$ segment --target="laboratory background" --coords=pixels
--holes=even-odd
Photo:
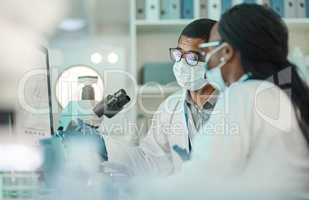
[[[233,6],[242,3],[254,3],[270,7],[284,19],[289,31],[289,58],[295,62],[303,79],[309,83],[309,0],[303,0],[105,0],[73,0],[69,1],[55,0],[31,0],[24,2],[13,0],[1,0],[0,7],[1,46],[0,51],[0,93],[0,200],[21,199],[25,200],[44,199],[51,187],[42,182],[42,164],[45,156],[36,149],[41,145],[40,141],[50,137],[56,133],[74,125],[71,120],[79,119],[98,130],[104,135],[134,147],[139,145],[141,140],[146,136],[152,122],[152,118],[161,103],[169,96],[181,89],[177,83],[173,71],[173,62],[170,57],[169,48],[177,47],[178,39],[183,28],[195,19],[204,18],[219,20],[221,14]],[[112,113],[105,112],[110,106],[115,106]],[[89,181],[89,187],[96,187],[96,184]],[[80,199],[90,199],[95,197],[84,196]],[[107,104],[114,100],[119,101],[112,105]],[[41,188],[42,183],[45,188]]]

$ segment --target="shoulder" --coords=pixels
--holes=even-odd
[[[286,91],[281,89],[269,81],[251,80],[245,82],[231,85],[227,91],[228,100],[230,105],[240,105],[236,107],[240,110],[244,109],[242,110],[247,114],[246,118],[250,116],[254,118],[252,118],[256,123],[260,122],[265,125],[265,123],[283,131],[291,130],[292,127],[296,125],[296,117],[294,107],[290,99],[289,95],[291,94],[289,90]]]
[[[227,91],[235,93],[239,93],[254,94],[258,91],[271,88],[274,90],[281,90],[277,86],[272,83],[268,81],[256,80],[250,80],[243,82],[239,83],[235,83],[230,86]]]
[[[158,109],[158,111],[163,111],[167,112],[168,111],[172,112],[181,108],[182,102],[184,101],[184,97],[186,90],[182,89],[180,89],[166,98],[160,105]]]
[[[234,98],[239,98],[249,100],[254,100],[261,99],[261,98],[266,101],[267,100],[275,100],[276,97],[280,97],[280,100],[286,101],[290,102],[288,95],[288,91],[284,91],[274,84],[268,81],[254,80],[249,80],[245,82],[232,84],[225,92],[231,97]],[[267,102],[270,103],[278,103],[278,101],[270,101],[272,102]]]

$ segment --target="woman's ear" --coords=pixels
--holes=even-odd
[[[226,43],[226,44],[222,51],[222,57],[226,60],[224,61],[228,61],[231,60],[234,55],[234,51],[233,47],[229,44]]]

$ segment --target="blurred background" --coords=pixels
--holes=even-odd
[[[181,31],[192,19],[204,17],[218,20],[222,12],[234,5],[245,2],[262,4],[271,7],[285,19],[290,31],[290,41],[291,57],[296,58],[304,66],[301,70],[306,74],[309,50],[309,41],[308,34],[309,30],[308,7],[306,0],[290,1],[244,0],[233,0],[227,1],[223,0],[168,0],[164,1],[156,0],[133,0],[129,1],[113,0],[93,0],[87,1],[75,0],[69,3],[68,14],[60,23],[50,42],[50,55],[51,65],[55,67],[61,72],[73,66],[80,65],[91,67],[102,76],[104,84],[104,94],[111,93],[120,88],[125,88],[137,103],[129,107],[130,115],[125,115],[126,120],[136,122],[141,135],[145,134],[149,126],[149,121],[160,103],[169,95],[178,90],[172,71],[172,64],[169,59],[168,48],[176,47],[178,38]],[[110,71],[115,69],[130,73],[129,75]],[[135,80],[137,88],[131,87]],[[118,120],[114,119],[110,122],[113,124]],[[115,118],[125,118],[121,115]],[[56,77],[53,84],[55,86]]]
[[[79,100],[84,86],[94,86],[95,102],[99,102],[106,96],[115,92],[121,88],[125,89],[131,98],[130,104],[118,115],[111,119],[104,118],[105,134],[127,136],[128,140],[135,144],[145,135],[149,127],[151,118],[161,102],[168,96],[179,89],[175,81],[169,56],[168,49],[177,46],[177,40],[182,29],[194,19],[207,17],[218,20],[223,12],[234,5],[245,2],[261,4],[270,7],[283,17],[288,26],[290,33],[290,58],[300,66],[300,71],[306,80],[307,75],[309,48],[309,21],[308,0],[206,0],[90,0],[44,1],[32,0],[33,7],[26,4],[19,5],[16,1],[3,0],[1,8],[1,22],[4,32],[2,38],[3,44],[0,53],[3,53],[2,66],[0,70],[2,83],[0,87],[1,95],[0,103],[4,124],[16,115],[14,108],[18,94],[18,86],[25,74],[32,67],[19,67],[33,65],[34,55],[31,44],[42,44],[47,47],[49,54],[51,93],[55,128],[59,127],[61,120],[61,116],[70,102]],[[26,92],[26,96],[32,93],[31,90]],[[95,78],[87,83],[89,77]],[[21,9],[17,13],[16,8]]]
[[[51,97],[53,120],[53,126],[56,130],[67,118],[71,119],[74,115],[91,117],[87,110],[91,104],[85,104],[81,112],[76,112],[81,108],[69,102],[81,101],[83,92],[89,89],[95,93],[93,101],[97,103],[109,94],[113,94],[121,88],[125,89],[132,100],[120,114],[111,119],[106,118],[95,121],[96,125],[104,124],[103,133],[125,140],[133,145],[137,145],[147,132],[153,114],[164,99],[179,89],[175,82],[168,50],[172,47],[176,47],[179,35],[182,29],[195,18],[209,18],[218,20],[223,12],[234,5],[245,2],[262,4],[270,7],[283,17],[288,26],[290,34],[290,59],[298,64],[300,72],[305,80],[309,81],[309,0],[65,0],[30,0],[26,2],[15,0],[0,0],[0,25],[1,29],[0,40],[0,78],[1,82],[0,87],[1,96],[0,101],[0,123],[1,143],[17,143],[9,137],[5,133],[15,134],[12,127],[21,122],[25,123],[34,117],[37,123],[28,126],[27,131],[19,132],[28,136],[33,139],[48,137],[47,132],[36,129],[41,123],[41,119],[49,119],[48,112],[33,117],[32,113],[25,115],[20,115],[21,99],[26,99],[28,104],[39,106],[35,101],[48,102],[47,95]],[[47,64],[45,58],[46,54],[37,53],[37,47],[42,45],[47,48],[50,68],[50,82],[51,90],[49,95],[45,86],[41,87],[43,82],[46,83],[46,74],[36,79],[32,77],[36,74],[33,70],[40,66],[44,68]],[[39,164],[38,155],[30,149],[26,151],[19,147],[15,153],[26,152],[23,158],[29,158],[29,169]],[[12,163],[8,167],[16,166],[20,164],[4,158],[7,153],[12,153],[12,147],[4,147],[0,145],[0,163]],[[21,173],[17,177],[24,181],[30,181],[34,186],[24,190],[29,191],[35,188],[37,177]],[[1,173],[1,177],[8,182],[0,182],[0,186],[14,184],[11,180],[12,173]],[[15,193],[11,191],[7,199],[16,197]],[[31,199],[31,193],[24,192],[26,199]],[[24,142],[24,138],[19,141]]]

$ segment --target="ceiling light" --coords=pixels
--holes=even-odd
[[[108,59],[107,57],[109,63],[112,64],[116,64],[119,60],[119,55],[113,52],[112,52],[108,55]]]
[[[59,26],[59,28],[65,31],[78,31],[82,29],[86,26],[86,21],[84,19],[80,18],[68,18],[64,20],[63,20]]]
[[[94,64],[98,64],[102,62],[103,58],[101,54],[99,53],[94,53],[90,56],[92,57],[90,58],[92,63]]]

